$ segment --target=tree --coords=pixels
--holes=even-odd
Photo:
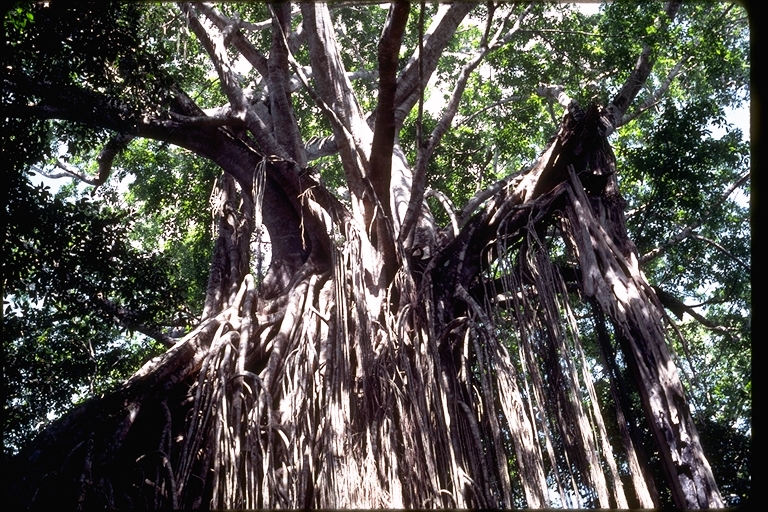
[[[564,5],[491,3],[434,5],[302,4],[99,4],[13,6],[5,15],[4,147],[19,194],[7,202],[12,227],[22,226],[31,169],[50,176],[62,173],[101,188],[114,168],[136,176],[129,201],[142,200],[153,216],[121,217],[118,193],[106,194],[106,211],[81,203],[54,203],[40,191],[36,208],[64,226],[115,226],[114,231],[63,234],[65,240],[91,240],[94,247],[61,255],[29,240],[55,240],[55,234],[6,231],[3,293],[26,304],[15,317],[7,307],[3,327],[19,325],[10,346],[20,355],[12,370],[23,368],[22,340],[37,317],[56,311],[55,325],[117,325],[166,346],[117,388],[77,405],[15,454],[6,493],[19,505],[198,508],[349,507],[644,506],[721,507],[724,503],[694,423],[695,411],[721,411],[720,423],[705,425],[711,433],[733,418],[743,419],[749,396],[724,408],[706,393],[730,380],[738,365],[719,365],[708,382],[680,369],[672,348],[679,345],[690,364],[708,349],[688,353],[690,346],[731,343],[732,359],[748,350],[748,242],[739,223],[747,213],[732,196],[748,182],[748,153],[739,133],[713,138],[709,126],[740,101],[748,71],[744,14],[731,4],[614,3],[592,17]],[[215,225],[206,285],[195,284],[195,267],[207,251],[199,244],[208,198]],[[446,101],[438,112],[425,100],[432,78]],[[689,243],[699,244],[701,264],[675,270],[690,253]],[[699,320],[679,330],[664,309]],[[195,316],[187,332],[177,338],[165,329]],[[204,287],[199,309],[177,314]],[[221,170],[207,198],[212,168],[192,156],[214,163]],[[694,285],[698,279],[726,285],[715,293]],[[685,302],[690,296],[711,304],[703,314]],[[47,289],[39,298],[28,290],[33,278]],[[68,224],[68,211],[91,213]],[[690,408],[683,382],[698,400]],[[145,252],[123,242],[132,235]],[[90,268],[87,254],[101,255]]]

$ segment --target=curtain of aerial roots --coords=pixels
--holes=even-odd
[[[195,405],[189,417],[184,447],[170,479],[174,504],[200,505],[200,488],[194,481],[202,468],[211,468],[210,507],[221,508],[300,507],[367,507],[402,506],[416,499],[422,505],[442,504],[437,457],[444,447],[435,443],[429,401],[435,390],[426,391],[420,369],[435,375],[423,347],[415,348],[413,342],[401,329],[399,341],[395,331],[405,325],[404,319],[388,316],[389,326],[373,321],[354,291],[364,289],[360,239],[348,224],[336,238],[332,270],[321,274],[310,272],[271,305],[258,303],[252,278],[248,276],[230,309],[231,316],[220,324],[193,389]]]
[[[351,223],[339,223],[330,229],[332,264],[325,272],[307,268],[283,295],[269,301],[259,298],[253,277],[247,276],[230,308],[216,318],[219,324],[190,395],[193,405],[186,422],[180,450],[172,462],[164,460],[155,487],[160,504],[168,506],[210,506],[216,508],[319,507],[323,508],[554,506],[627,508],[627,497],[608,436],[565,283],[532,226],[521,247],[514,250],[500,245],[494,275],[487,278],[488,296],[497,299],[481,305],[463,287],[456,288],[453,300],[467,313],[440,326],[436,310],[456,306],[435,303],[427,274],[418,294],[405,272],[394,281],[403,305],[399,311],[373,315],[366,309],[363,241]],[[632,472],[633,490],[642,506],[652,506],[641,476]],[[621,448],[630,467],[637,467],[633,446],[626,440]],[[582,242],[571,234],[566,237],[580,247]]]
[[[428,285],[398,313],[372,318],[362,300],[365,268],[359,236],[350,224],[338,226],[332,250],[333,268],[323,273],[309,272],[279,298],[267,304],[258,298],[253,279],[248,276],[218,328],[191,393],[195,400],[187,421],[181,452],[172,465],[165,461],[158,493],[165,493],[167,505],[200,506],[203,498],[214,508],[318,507],[331,508],[407,507],[572,506],[628,507],[564,283],[538,239],[530,235],[520,252],[502,250],[498,269],[507,306],[478,304],[463,287],[456,290],[454,299],[466,305],[467,314],[441,326],[428,319],[435,318]],[[395,284],[403,294],[414,294],[412,284],[400,273]],[[199,479],[212,470],[203,492]]]
[[[571,300],[575,298],[584,306],[577,289],[568,289],[558,267],[551,259],[552,246],[565,244],[572,257],[579,257],[583,269],[585,254],[598,248],[605,249],[605,264],[611,262],[616,268],[609,268],[609,273],[625,276],[624,269],[618,267],[622,258],[594,217],[585,214],[584,208],[590,208],[579,179],[573,173],[566,193],[569,197],[569,215],[561,224],[563,240],[541,240],[534,225],[530,225],[521,244],[515,248],[507,248],[503,241],[509,238],[500,236],[496,254],[500,255],[486,279],[487,310],[492,311],[492,321],[483,317],[479,309],[475,317],[483,325],[494,325],[496,336],[512,353],[518,371],[510,366],[506,355],[492,360],[488,367],[495,371],[502,408],[509,403],[521,404],[525,409],[522,422],[516,425],[510,422],[509,431],[516,449],[517,470],[529,506],[543,505],[573,507],[628,508],[628,498],[643,507],[653,507],[654,503],[639,462],[636,448],[623,423],[620,403],[611,408],[618,416],[622,443],[610,444],[603,414],[593,382],[592,369],[585,354]],[[486,328],[485,343],[477,348],[479,368],[483,367],[479,355],[494,345],[499,352],[504,353],[502,345],[495,341]],[[624,488],[616,457],[627,462],[631,487]],[[591,237],[573,233],[574,227],[586,224],[594,231]],[[526,449],[536,468],[536,472],[524,466]],[[535,441],[529,442],[525,435],[525,428],[533,429]],[[506,389],[502,384],[506,379],[512,379]],[[538,474],[543,471],[547,481]]]
[[[535,422],[536,442],[530,446],[544,466],[550,484],[540,492],[548,495],[551,506],[577,507],[628,508],[628,503],[616,463],[616,456],[609,441],[603,416],[594,386],[590,368],[583,350],[575,317],[564,280],[551,260],[547,250],[531,226],[519,250],[510,251],[500,243],[499,279],[495,281],[502,288],[497,296],[505,306],[493,306],[499,337],[508,339],[519,366],[520,386],[529,416]]]

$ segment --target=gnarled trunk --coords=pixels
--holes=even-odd
[[[386,290],[373,277],[383,272],[366,233],[343,206],[307,175],[300,176],[297,204],[283,198],[297,209],[302,244],[291,239],[289,226],[270,215],[241,188],[241,209],[235,210],[235,184],[224,178],[219,239],[209,293],[210,307],[201,325],[164,355],[149,363],[115,395],[84,405],[47,430],[21,459],[39,470],[22,484],[28,504],[61,504],[66,496],[83,505],[242,508],[318,506],[322,508],[551,506],[549,477],[554,476],[561,504],[624,508],[630,499],[647,506],[658,502],[634,462],[631,487],[624,486],[615,464],[613,449],[625,450],[625,457],[637,461],[631,442],[618,447],[608,439],[573,312],[579,301],[592,301],[612,323],[615,340],[636,379],[649,426],[655,437],[675,504],[691,508],[720,505],[717,490],[699,444],[665,340],[660,306],[637,266],[635,250],[625,234],[612,157],[593,109],[576,119],[567,115],[560,131],[533,170],[512,180],[430,258],[421,260],[404,253]],[[252,222],[263,216],[274,242],[271,271],[258,287],[242,263]],[[547,247],[558,237],[565,241],[574,273],[555,263]],[[266,163],[258,172],[277,175],[280,164]],[[557,226],[556,237],[547,235],[545,226]]]
[[[226,128],[142,126],[143,135],[165,137],[217,162],[226,171],[218,187],[219,232],[201,324],[161,356],[149,362],[115,393],[82,405],[44,431],[18,458],[10,486],[19,506],[263,508],[511,507],[659,505],[660,501],[627,421],[618,405],[616,411],[623,442],[611,442],[606,425],[607,412],[594,387],[576,309],[596,310],[594,333],[605,354],[618,349],[633,376],[675,506],[687,509],[723,505],[694,427],[666,342],[663,310],[638,267],[636,250],[627,236],[611,150],[606,139],[607,110],[570,105],[557,133],[531,170],[505,179],[480,195],[450,229],[439,232],[423,199],[427,154],[411,170],[395,137],[437,60],[406,66],[397,80],[395,61],[408,14],[398,5],[391,9],[379,49],[380,103],[371,129],[344,73],[326,6],[308,3],[301,7],[312,66],[330,72],[313,76],[317,91],[302,81],[331,124],[351,197],[349,209],[309,174],[289,100],[288,7],[274,6],[272,49],[268,63],[253,62],[269,79],[269,118],[262,118],[238,88],[226,55],[225,35],[200,22],[192,5],[182,8],[214,63],[233,112],[254,138]],[[271,240],[271,268],[259,283],[247,269],[250,235],[264,224]],[[470,6],[444,7],[422,55],[440,51]],[[189,118],[200,113],[180,93],[175,107]],[[627,460],[631,478],[624,480],[616,459]],[[648,67],[642,62],[633,78],[644,82]],[[434,149],[442,134],[436,129],[426,147]]]

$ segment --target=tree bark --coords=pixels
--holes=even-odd
[[[660,307],[636,265],[637,257],[623,231],[620,201],[603,190],[587,195],[575,170],[606,172],[605,142],[595,145],[596,115],[586,114],[580,122],[566,118],[560,134],[538,164],[514,189],[504,189],[466,224],[457,238],[435,257],[419,289],[400,272],[399,293],[410,298],[405,308],[384,317],[388,324],[379,326],[363,298],[372,285],[361,232],[351,224],[328,224],[328,218],[342,218],[338,204],[318,192],[305,193],[319,186],[304,176],[290,197],[306,197],[296,205],[282,188],[280,165],[270,164],[272,194],[263,197],[278,210],[302,212],[305,233],[290,235],[265,212],[264,219],[274,237],[276,263],[259,299],[251,284],[233,288],[242,278],[242,234],[248,231],[228,205],[223,208],[210,305],[201,328],[144,369],[112,397],[80,407],[45,433],[20,459],[36,472],[13,484],[26,505],[58,502],[76,482],[76,498],[112,506],[163,505],[197,506],[210,499],[215,507],[307,506],[340,507],[424,506],[429,503],[451,506],[512,506],[512,495],[501,425],[496,414],[479,414],[498,408],[509,430],[526,502],[533,507],[547,506],[547,490],[541,458],[530,451],[535,433],[506,353],[491,329],[494,322],[465,290],[485,268],[488,235],[505,236],[507,248],[528,237],[526,229],[551,215],[558,201],[564,201],[568,238],[579,261],[582,294],[595,300],[612,321],[640,388],[646,415],[659,445],[675,504],[689,508],[719,506],[717,489],[701,449],[664,338]],[[579,427],[570,449],[572,462],[583,458],[581,475],[596,488],[601,508],[624,503],[606,487],[588,421],[562,397],[561,406]],[[155,476],[136,488],[116,475],[119,466]],[[222,184],[229,198],[235,190],[233,179]],[[579,377],[554,372],[557,362],[548,370],[572,382]],[[483,376],[482,368],[496,368],[495,377]],[[487,441],[497,448],[494,453],[481,448]],[[541,282],[533,288],[552,297]],[[552,343],[564,339],[553,330]],[[234,381],[238,395],[227,392]],[[153,439],[149,432],[168,432]]]
[[[500,182],[473,199],[453,227],[455,236],[440,238],[401,149],[396,136],[454,31],[472,4],[442,5],[419,51],[396,77],[396,61],[409,9],[393,5],[379,49],[379,100],[372,129],[355,97],[340,56],[327,5],[302,3],[303,24],[313,69],[313,82],[305,84],[331,125],[351,196],[350,210],[309,173],[290,98],[289,6],[273,5],[271,51],[267,60],[251,55],[269,85],[271,119],[265,121],[245,97],[233,73],[227,44],[248,48],[221,15],[206,6],[181,6],[219,74],[233,122],[198,122],[205,114],[182,92],[176,94],[171,113],[153,118],[129,115],[95,93],[55,91],[33,83],[43,101],[25,111],[41,116],[88,122],[134,136],[152,137],[175,143],[219,164],[224,171],[215,192],[218,232],[203,315],[197,328],[105,398],[91,400],[49,427],[17,457],[8,483],[14,506],[162,507],[263,508],[548,507],[552,475],[563,500],[606,508],[627,507],[629,491],[623,486],[587,367],[571,302],[586,301],[611,321],[614,341],[633,373],[675,505],[683,509],[723,506],[666,343],[662,306],[638,266],[637,251],[628,237],[608,134],[639,90],[634,82],[621,90],[608,110],[592,106],[583,111],[572,100],[556,134],[531,169]],[[259,221],[269,230],[273,263],[261,284],[248,274],[249,242]],[[546,228],[556,225],[573,266],[578,296],[573,297],[547,248]],[[638,502],[659,504],[622,429]],[[431,241],[424,258],[408,252],[412,219]],[[653,60],[644,50],[631,79],[645,82]],[[105,107],[99,114],[78,112],[76,106],[88,102]],[[469,63],[463,81],[478,61]]]

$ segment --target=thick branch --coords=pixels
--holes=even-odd
[[[268,78],[270,99],[270,110],[274,123],[274,135],[277,143],[282,147],[288,149],[292,157],[302,168],[306,167],[306,158],[304,154],[301,136],[295,117],[290,97],[289,50],[287,40],[291,25],[290,6],[286,3],[280,3],[269,8],[273,14],[273,21],[272,42],[268,64],[269,74]]]
[[[309,162],[325,156],[329,156],[337,153],[339,148],[334,135],[331,135],[326,137],[313,137],[306,141],[304,145],[304,148]]]
[[[246,127],[243,119],[233,114],[228,105],[227,108],[212,115],[196,116],[186,116],[181,114],[177,114],[173,112],[169,113],[171,119],[180,123],[191,126],[210,127],[226,126],[237,127]]]
[[[327,5],[323,4],[302,4],[302,11],[304,18],[304,27],[307,32],[311,60],[313,70],[323,70],[324,72],[316,72],[313,77],[320,96],[326,104],[330,105],[354,136],[359,137],[358,129],[362,127],[368,128],[362,111],[356,99],[340,56],[332,22]]]
[[[397,2],[391,5],[383,32],[378,45],[379,86],[377,112],[371,146],[370,161],[371,169],[370,179],[378,205],[382,209],[376,220],[376,232],[379,249],[382,253],[387,271],[386,280],[390,281],[393,276],[396,261],[394,241],[396,235],[393,228],[397,219],[393,219],[390,189],[392,184],[393,166],[393,156],[397,157],[401,155],[393,155],[397,137],[395,118],[395,97],[397,86],[397,72],[400,51],[410,8],[409,3]],[[402,172],[401,166],[403,162],[399,161],[397,171]],[[399,190],[392,191],[397,195]]]
[[[457,2],[450,4],[441,4],[424,36],[423,51],[416,50],[398,78],[398,86],[395,101],[396,108],[395,121],[398,129],[420,97],[423,89],[436,68],[443,51],[450,41],[463,18],[477,5],[471,2]]]
[[[625,114],[621,120],[616,124],[615,128],[625,125],[638,117],[647,110],[658,104],[663,96],[667,93],[672,82],[681,72],[686,62],[690,61],[690,56],[686,56],[679,61],[670,71],[665,79],[655,91],[640,105],[630,114]]]
[[[422,51],[416,51],[397,80],[397,88],[394,101],[395,111],[394,117],[396,134],[402,125],[403,121],[420,97],[422,88],[436,68],[439,58],[461,21],[474,6],[472,3],[457,2],[459,3],[441,5],[424,38]],[[393,211],[392,219],[396,232],[405,216],[411,195],[410,189],[412,181],[409,170],[401,152],[395,147],[395,155],[399,161],[392,163],[393,171],[391,183]],[[344,72],[343,68],[334,73],[327,63],[328,54],[323,41],[314,33],[317,29],[307,30],[310,44],[310,54],[312,58],[314,46],[319,46],[319,56],[313,59],[313,70],[326,69],[327,73],[317,73],[314,77],[321,95],[325,101],[332,105],[330,98],[345,98],[344,87],[341,93],[334,93],[332,85],[319,83]],[[338,148],[344,153],[347,149],[348,144],[334,129],[334,136],[315,141],[315,144],[307,144],[308,160],[333,153]],[[351,176],[345,164],[345,171],[352,197],[366,189],[365,184]],[[316,26],[314,10],[305,4],[303,7],[305,28]],[[376,115],[375,111],[366,122],[359,126],[362,134],[370,134],[370,126],[375,124]],[[337,53],[334,45],[332,56]],[[332,92],[323,92],[324,87]],[[342,153],[342,162],[347,160]],[[321,141],[322,147],[318,146]]]
[[[259,143],[264,151],[279,158],[290,161],[291,157],[287,154],[282,146],[277,142],[264,122],[250,106],[239,83],[226,51],[225,34],[215,32],[212,26],[206,27],[198,17],[192,4],[183,3],[179,6],[186,15],[190,27],[200,40],[209,56],[218,74],[222,88],[230,103],[234,115],[241,118]]]
[[[212,26],[206,27],[197,15],[195,6],[183,2],[180,6],[186,16],[190,28],[201,42],[217,72],[223,91],[227,97],[235,113],[243,116],[248,106],[246,100],[231,64],[230,58],[227,54],[225,42],[225,32],[221,31],[215,33]]]
[[[391,217],[390,204],[390,185],[392,161],[392,154],[396,138],[395,121],[395,94],[397,86],[397,70],[399,58],[399,53],[409,12],[409,4],[398,2],[391,5],[383,33],[378,46],[379,84],[377,113],[371,147],[371,181],[375,192],[383,208],[386,217]]]
[[[549,85],[541,83],[538,86],[536,91],[539,96],[556,102],[564,108],[566,112],[570,112],[575,109],[579,108],[578,103],[566,93],[563,86],[559,85]]]
[[[645,45],[639,57],[633,70],[623,86],[603,113],[603,122],[606,128],[606,136],[610,134],[621,122],[629,106],[635,98],[649,77],[654,63],[653,49],[649,46]],[[668,2],[665,7],[664,13],[668,21],[672,22],[682,3],[678,0]],[[665,22],[660,16],[653,25],[658,29]]]
[[[4,92],[20,98],[27,97],[41,98],[36,103],[24,104],[7,104],[3,106],[4,116],[11,118],[20,118],[33,117],[43,119],[57,119],[73,121],[94,125],[120,133],[136,133],[137,127],[146,121],[122,103],[114,100],[101,93],[74,86],[53,84],[32,79],[25,75],[16,74],[4,78],[3,83]]]
[[[132,111],[116,100],[99,93],[74,87],[64,87],[36,82],[24,77],[16,77],[5,81],[6,90],[26,90],[41,98],[40,102],[32,106],[12,106],[5,109],[6,117],[30,117],[65,120],[91,125],[136,137],[144,137],[177,145],[214,161],[243,182],[247,183],[254,164],[251,160],[259,161],[262,156],[242,141],[237,140],[228,130],[195,123],[186,124],[172,119],[170,115],[151,116]],[[171,107],[175,112],[188,117],[203,117],[203,111],[182,91],[176,90]]]
[[[339,53],[332,21],[326,4],[305,3],[301,5],[304,25],[309,45],[309,53],[313,69],[326,71],[315,73],[314,80],[317,87],[317,102],[331,123],[341,156],[342,163],[351,197],[354,215],[367,226],[373,217],[374,203],[372,196],[364,200],[365,195],[372,191],[367,174],[370,146],[373,134],[364,117],[348,78]],[[303,76],[299,68],[294,67],[298,75]]]
[[[229,41],[254,68],[264,77],[268,77],[268,67],[266,57],[260,53],[240,31],[240,29],[253,30],[260,30],[271,27],[271,21],[266,21],[256,25],[239,20],[232,20],[215,8],[212,4],[206,2],[197,4],[197,8],[223,33],[228,32],[230,35]]]
[[[432,189],[428,189],[425,193],[425,198],[433,197],[436,198],[443,207],[450,219],[452,230],[452,234],[454,238],[459,234],[459,226],[455,208],[449,198],[445,194],[438,190]]]
[[[524,168],[517,172],[513,173],[490,185],[484,189],[477,192],[457,213],[459,224],[463,225],[467,218],[474,213],[477,208],[504,188],[511,185],[516,186],[515,179],[519,179],[523,174],[531,170],[530,168]]]

